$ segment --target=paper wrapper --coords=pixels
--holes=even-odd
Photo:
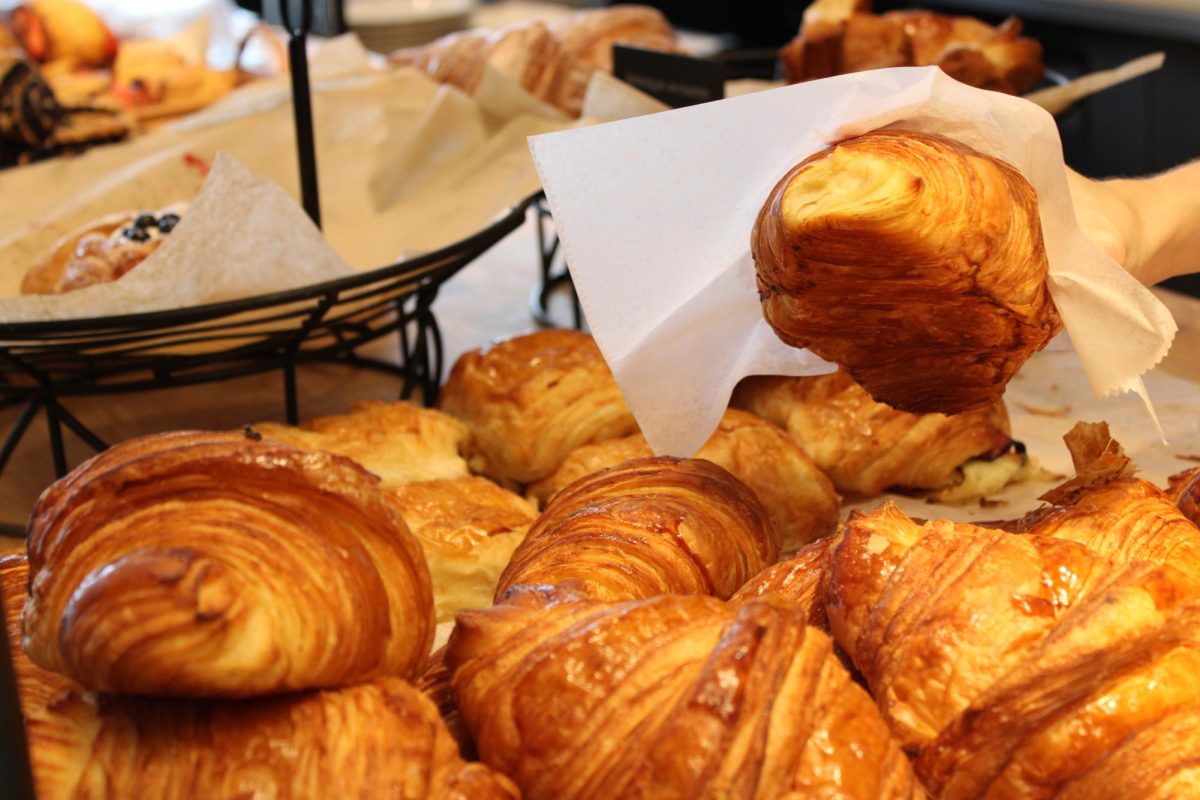
[[[834,366],[807,351],[784,346],[761,316],[749,239],[757,213],[782,174],[829,143],[887,125],[945,135],[1014,165],[1036,188],[1049,264],[1049,288],[1094,391],[1100,396],[1142,388],[1140,376],[1165,356],[1176,329],[1168,309],[1083,235],[1076,222],[1055,122],[1044,110],[1021,99],[968,87],[931,67],[882,70],[836,77],[698,106],[534,138],[530,144],[588,322],[649,443],[658,453],[693,454],[714,430],[738,379],[753,374],[804,375],[829,372]]]

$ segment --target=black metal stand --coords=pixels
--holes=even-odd
[[[529,302],[531,316],[540,327],[563,327],[550,318],[549,303],[551,296],[557,293],[568,293],[572,304],[572,327],[578,330],[583,328],[582,308],[567,265],[559,250],[560,242],[552,226],[552,217],[543,197],[539,196],[534,202],[536,217],[540,271],[540,280],[531,292]]]

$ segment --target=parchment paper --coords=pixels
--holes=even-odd
[[[1071,203],[1057,130],[1050,114],[1025,100],[965,86],[931,67],[882,70],[837,77],[678,110],[533,138],[530,144],[588,322],[650,444],[660,453],[692,455],[712,433],[738,379],[753,374],[805,375],[830,371],[832,366],[809,352],[784,346],[762,318],[748,244],[754,219],[778,178],[795,164],[834,141],[887,125],[947,135],[1017,167],[1036,188],[1050,268],[1049,287],[1096,395],[1143,390],[1140,377],[1165,355],[1177,327],[1166,308],[1079,231]]]

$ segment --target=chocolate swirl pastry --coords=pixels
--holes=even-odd
[[[36,71],[23,61],[0,55],[0,166],[15,163],[21,151],[50,149],[53,145],[55,131],[66,113],[57,102],[50,88]]]
[[[156,213],[128,212],[109,216],[75,231],[56,242],[51,251],[31,267],[22,280],[21,294],[60,294],[104,282],[114,281],[140,264],[162,243],[164,237],[172,232],[180,220],[183,204]]]
[[[1048,271],[1035,190],[1014,167],[942,136],[895,130],[877,130],[825,148],[789,171],[770,193],[755,223],[751,243],[764,315],[782,341],[842,365],[875,399],[903,411],[957,413],[994,403],[1026,358],[1047,344],[1062,326],[1046,284]]]

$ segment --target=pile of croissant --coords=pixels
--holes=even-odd
[[[235,432],[179,432],[124,442],[86,463],[42,494],[31,518],[28,553],[0,559],[5,611],[39,797],[312,797],[579,798],[640,797],[1180,797],[1198,789],[1200,577],[1200,532],[1195,525],[1200,469],[1174,478],[1167,494],[1139,479],[1103,429],[1073,444],[1079,477],[1057,490],[1050,505],[1022,519],[981,527],[909,520],[892,505],[848,518],[835,533],[837,496],[817,461],[856,450],[836,426],[824,443],[803,420],[875,419],[903,444],[902,431],[945,433],[944,418],[879,415],[870,399],[850,404],[844,378],[774,379],[751,394],[784,418],[785,429],[743,411],[731,412],[698,459],[653,458],[588,336],[544,331],[462,357],[443,391],[442,412],[377,402],[295,427],[263,423]],[[435,617],[456,619],[447,645],[431,655]]]

